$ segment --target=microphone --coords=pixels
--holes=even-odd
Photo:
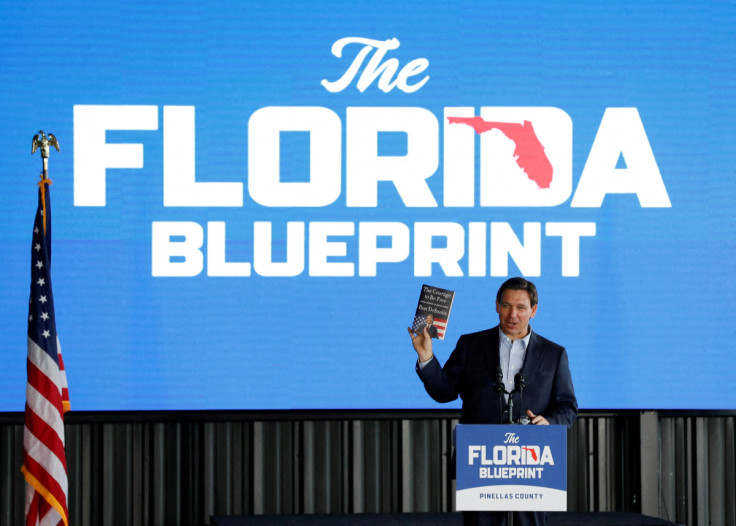
[[[520,372],[515,375],[514,379],[515,385],[515,390],[519,392],[520,393],[522,393],[525,388],[525,381],[521,373]]]
[[[504,394],[507,394],[504,384],[503,379],[503,372],[500,366],[497,366],[496,371],[496,380],[494,383],[495,390],[498,392],[499,400],[499,409],[500,413],[499,417],[499,421],[503,421],[504,405],[505,407],[504,398]]]
[[[503,372],[500,366],[499,365],[496,369],[496,376],[495,389],[500,393],[506,393],[504,384],[503,379]]]

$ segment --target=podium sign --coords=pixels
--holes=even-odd
[[[457,424],[455,431],[456,455],[456,507],[458,511],[567,511],[567,456],[566,426],[506,425],[467,425]]]

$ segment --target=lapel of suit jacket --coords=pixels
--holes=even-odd
[[[543,358],[543,353],[541,347],[541,343],[536,333],[532,332],[526,351],[524,363],[522,369],[522,375],[527,382],[533,377],[540,366]]]
[[[482,343],[484,350],[483,354],[486,367],[489,372],[491,377],[495,380],[497,371],[500,367],[499,346],[499,329],[498,326],[486,331],[484,340]]]

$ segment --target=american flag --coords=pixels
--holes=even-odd
[[[27,387],[25,413],[23,471],[26,482],[26,525],[69,525],[67,505],[68,487],[65,452],[64,413],[70,409],[66,376],[56,329],[50,271],[51,255],[51,217],[48,178],[40,182],[38,208],[34,224],[31,258],[31,279],[28,324]]]

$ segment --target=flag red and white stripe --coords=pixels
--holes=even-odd
[[[447,321],[446,319],[434,318],[433,324],[437,327],[438,334],[438,338],[440,339],[444,339],[445,334],[447,325]]]
[[[51,255],[51,221],[49,192],[45,182],[40,184],[38,208],[35,221],[31,257],[31,291],[29,305],[27,367],[27,391],[25,413],[23,471],[27,485],[26,490],[26,526],[69,525],[68,512],[68,484],[65,451],[64,414],[70,409],[66,375],[56,328],[50,269]]]

